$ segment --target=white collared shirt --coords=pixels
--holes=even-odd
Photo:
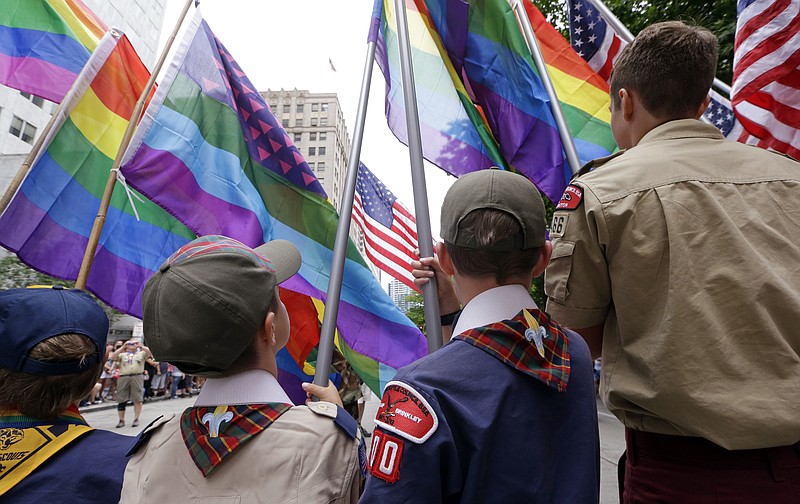
[[[479,294],[469,301],[462,311],[453,330],[453,335],[460,334],[467,330],[488,325],[492,323],[513,318],[523,309],[539,309],[525,287],[519,284],[511,284],[489,289]]]
[[[281,403],[293,404],[274,376],[265,370],[250,370],[226,377],[208,378],[202,388],[194,405],[196,407],[205,406],[248,404]]]

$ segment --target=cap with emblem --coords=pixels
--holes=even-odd
[[[109,322],[105,313],[89,294],[80,290],[57,286],[50,288],[13,289],[0,292],[0,368],[38,375],[65,375],[79,373],[97,365],[104,350],[108,332]],[[50,338],[66,334],[81,334],[92,340],[96,351],[91,357],[72,361],[42,361],[30,358],[30,352],[38,344]]]
[[[507,251],[540,247],[544,244],[546,227],[544,204],[541,195],[532,182],[522,175],[498,169],[486,169],[462,175],[451,187],[444,198],[441,213],[441,236],[445,242],[471,249],[488,249],[494,251]],[[507,212],[517,220],[522,230],[520,234],[498,241],[487,247],[478,244],[473,234],[459,227],[461,223],[472,211],[479,209],[493,209]]]
[[[253,249],[233,239],[222,236],[213,235],[198,238],[175,252],[147,282],[142,296],[144,337],[156,359],[170,362],[189,374],[208,376],[218,375],[227,370],[250,344],[264,320],[274,296],[276,286],[295,274],[301,266],[300,253],[292,243],[284,240],[274,240]]]

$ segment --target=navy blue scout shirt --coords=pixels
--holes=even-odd
[[[377,417],[369,461],[370,471],[361,503],[415,502],[510,503],[518,502],[595,503],[599,501],[599,443],[592,361],[586,344],[578,334],[564,330],[569,342],[569,375],[566,390],[562,392],[519,369],[486,349],[462,340],[453,340],[440,350],[400,370],[393,381],[387,385]]]

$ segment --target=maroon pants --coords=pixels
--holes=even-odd
[[[709,504],[800,503],[800,443],[792,446],[750,450],[727,450],[705,439],[655,434],[626,429],[626,450],[619,465],[620,501],[625,504],[653,504],[660,503],[693,504]]]

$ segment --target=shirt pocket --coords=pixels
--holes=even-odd
[[[565,301],[569,293],[567,287],[572,265],[572,257],[575,246],[575,242],[563,240],[559,240],[554,243],[552,256],[545,275],[545,291],[548,297],[558,301]]]

